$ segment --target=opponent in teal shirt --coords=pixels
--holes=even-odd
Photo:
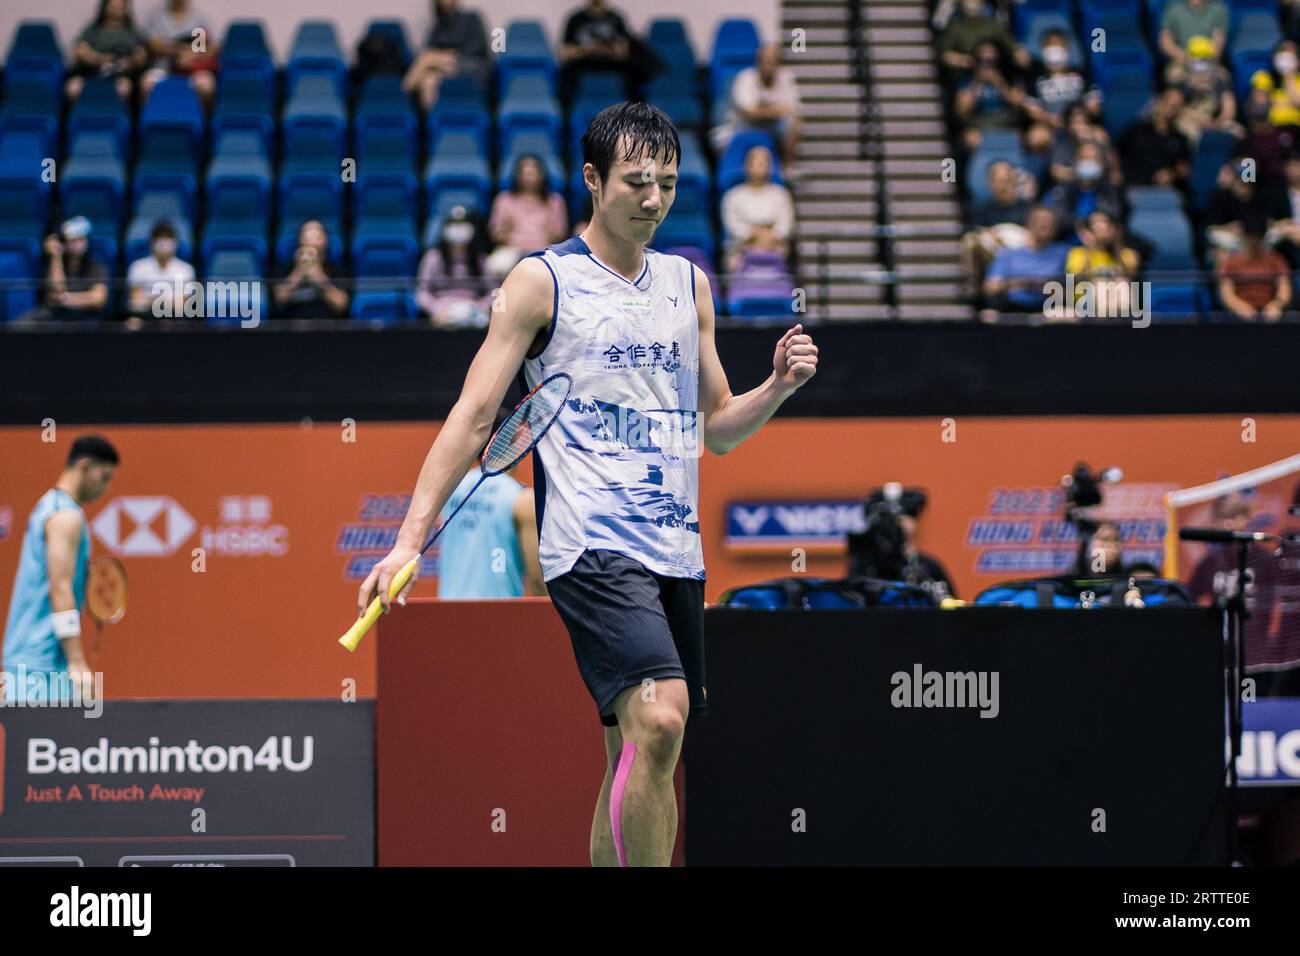
[[[75,439],[64,469],[53,487],[42,495],[28,518],[20,552],[2,645],[5,694],[10,703],[43,695],[49,700],[56,688],[69,686],[66,678],[59,680],[60,675],[90,673],[80,638],[80,609],[83,603],[91,546],[89,527],[82,506],[100,497],[108,487],[120,457],[107,439],[92,435]]]

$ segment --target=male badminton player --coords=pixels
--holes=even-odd
[[[697,481],[699,448],[723,454],[751,435],[817,370],[817,347],[797,324],[776,343],[771,373],[761,386],[733,396],[715,349],[712,297],[708,281],[688,260],[646,248],[673,204],[681,152],[677,132],[663,111],[643,103],[623,102],[595,116],[582,139],[584,181],[592,197],[592,221],[581,235],[524,258],[507,277],[485,338],[455,404],[423,464],[397,543],[360,587],[359,609],[365,609],[377,591],[386,609],[392,577],[418,554],[444,504],[488,439],[496,410],[521,365],[528,388],[560,371],[573,377],[569,403],[534,451],[539,558],[550,595],[569,632],[578,666],[605,729],[607,768],[593,820],[590,849],[592,865],[669,865],[678,822],[672,779],[688,714],[706,715],[703,627],[704,570],[700,535]]]
[[[61,698],[73,679],[80,681],[83,695],[89,696],[95,687],[81,639],[81,608],[84,601],[91,546],[88,522],[82,506],[99,498],[107,489],[120,459],[115,447],[100,435],[86,435],[75,438],[60,477],[40,498],[28,518],[20,553],[3,641],[3,670],[13,694],[11,701]]]

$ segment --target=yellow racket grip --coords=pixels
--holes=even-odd
[[[378,594],[372,601],[366,611],[338,641],[349,651],[354,651],[363,637],[383,613],[383,606]],[[389,588],[390,602],[395,599],[411,578],[420,560],[417,556],[400,569],[391,582]]]

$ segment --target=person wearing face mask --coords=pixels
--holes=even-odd
[[[1256,88],[1251,90],[1243,104],[1242,113],[1246,128],[1244,138],[1235,146],[1235,152],[1239,155],[1252,158],[1256,164],[1256,178],[1264,184],[1278,184],[1282,181],[1284,156],[1294,147],[1298,130],[1294,127],[1279,128],[1270,121],[1271,108],[1268,95],[1264,90]]]
[[[1170,65],[1167,75],[1169,82],[1180,87],[1186,99],[1186,105],[1175,121],[1175,125],[1195,147],[1204,129],[1217,129],[1239,137],[1245,132],[1236,120],[1237,106],[1230,72],[1218,63],[1215,43],[1209,37],[1195,36],[1188,42],[1184,61]]]
[[[1184,189],[1190,168],[1190,148],[1186,137],[1173,127],[1173,121],[1186,103],[1180,88],[1170,86],[1154,99],[1148,116],[1130,125],[1120,137],[1119,146],[1125,183],[1131,186],[1174,186]]]
[[[1281,42],[1275,49],[1273,59],[1273,72],[1259,70],[1252,77],[1252,91],[1262,91],[1269,105],[1267,120],[1276,127],[1300,127],[1300,55],[1296,41],[1288,39]]]
[[[1102,152],[1102,164],[1113,182],[1122,184],[1117,155],[1112,147],[1110,138],[1104,126],[1092,120],[1085,105],[1079,102],[1066,108],[1063,120],[1063,126],[1052,131],[1053,137],[1048,170],[1052,184],[1073,182],[1078,150],[1083,143],[1095,143]]]
[[[1092,142],[1085,142],[1078,147],[1071,181],[1053,188],[1044,199],[1044,203],[1054,208],[1060,218],[1063,229],[1079,229],[1089,215],[1095,211],[1103,212],[1113,220],[1122,220],[1124,216],[1124,203],[1122,193],[1106,177],[1103,163],[1104,155],[1100,146]]]
[[[485,230],[478,217],[464,206],[455,206],[447,215],[439,241],[424,253],[418,269],[416,300],[421,311],[438,327],[483,327],[487,325],[491,310],[490,283],[487,278]]]
[[[1067,36],[1062,30],[1051,30],[1043,34],[1039,57],[1042,67],[1033,81],[1033,95],[1027,103],[1028,112],[1035,121],[1056,128],[1063,127],[1066,110],[1077,103],[1083,103],[1091,120],[1098,121],[1102,114],[1102,98],[1100,90],[1096,86],[1089,87],[1081,72],[1069,65],[1070,55]]]
[[[977,48],[983,43],[994,43],[1003,61],[1025,70],[1031,66],[1031,57],[1025,48],[1017,44],[1007,26],[987,14],[983,0],[961,0],[959,14],[951,19],[940,35],[937,49],[945,71],[945,80],[952,86],[970,78],[977,66]]]
[[[167,221],[159,221],[152,227],[150,241],[150,254],[131,263],[128,269],[127,280],[129,291],[129,327],[138,327],[142,320],[154,316],[154,303],[161,294],[174,298],[165,314],[176,316],[184,315],[185,283],[194,281],[196,275],[193,266],[176,257],[178,243],[175,229]]]
[[[101,319],[108,300],[108,271],[103,262],[90,251],[89,241],[92,225],[84,216],[75,216],[62,223],[60,234],[47,237],[43,245],[47,260],[46,270],[45,303],[53,319]]]

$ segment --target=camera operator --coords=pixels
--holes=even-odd
[[[873,491],[864,502],[865,527],[863,531],[848,534],[849,576],[898,581],[928,590],[937,601],[956,596],[950,577],[937,559],[916,547],[918,520],[927,500],[923,490],[891,482]]]

